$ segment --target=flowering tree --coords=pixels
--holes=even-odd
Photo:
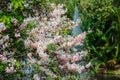
[[[43,74],[52,78],[57,78],[60,76],[64,77],[62,76],[68,75],[72,72],[76,72],[80,73],[84,71],[87,68],[89,68],[91,63],[89,62],[87,65],[83,66],[76,63],[83,59],[83,56],[87,55],[88,51],[82,51],[80,52],[71,50],[72,47],[78,45],[83,45],[84,42],[83,41],[86,35],[86,32],[84,32],[78,35],[74,36],[73,36],[70,34],[72,29],[79,24],[79,19],[76,23],[71,20],[65,16],[65,14],[67,10],[63,10],[63,5],[59,5],[57,6],[54,4],[50,4],[51,8],[53,9],[52,11],[48,13],[48,16],[44,16],[44,14],[40,16],[37,15],[37,17],[31,17],[24,19],[24,22],[19,26],[19,30],[14,30],[17,32],[13,35],[16,39],[20,38],[22,33],[19,33],[23,31],[24,31],[27,26],[31,23],[35,25],[37,27],[32,28],[31,31],[28,31],[28,36],[24,41],[25,48],[27,53],[27,57],[29,58],[29,63],[33,65],[33,66],[37,64],[40,68],[38,72],[42,72]],[[0,34],[0,49],[1,47],[0,61],[3,63],[11,63],[6,68],[6,73],[12,73],[17,72],[18,69],[14,66],[17,62],[13,55],[15,54],[15,49],[9,50],[5,50],[11,47],[10,43],[14,41],[9,37],[9,33],[8,35],[4,35]],[[4,31],[6,29],[4,24],[2,23],[0,23],[0,32]],[[40,76],[38,74],[34,74],[33,78],[36,80],[39,80]],[[16,25],[17,25],[17,21],[16,19],[12,19],[12,22]]]
[[[82,56],[80,55],[85,55],[89,52],[85,51],[77,52],[71,51],[71,48],[74,46],[79,45],[77,44],[83,45],[83,40],[87,34],[84,32],[76,36],[69,35],[70,31],[76,26],[77,26],[79,22],[75,23],[65,16],[64,15],[66,12],[66,10],[63,10],[63,5],[59,5],[57,6],[53,4],[51,4],[51,6],[53,9],[53,11],[49,13],[49,16],[47,17],[43,16],[40,20],[39,17],[30,18],[26,19],[24,23],[28,23],[30,21],[34,21],[38,23],[36,28],[33,28],[29,34],[29,36],[25,41],[25,48],[28,49],[34,49],[34,52],[29,52],[28,54],[29,60],[32,64],[36,64],[40,65],[41,71],[44,72],[46,73],[44,74],[51,76],[52,78],[56,78],[58,75],[56,74],[58,73],[51,69],[53,68],[57,68],[56,70],[61,73],[58,74],[64,75],[62,73],[68,74],[68,73],[72,71],[76,71],[76,72],[80,73],[86,69],[84,68],[88,68],[90,67],[90,63],[89,62],[86,66],[82,66],[78,64],[76,64],[76,62],[82,60]],[[37,58],[35,57],[36,55],[37,57]],[[57,62],[57,64],[54,63]]]

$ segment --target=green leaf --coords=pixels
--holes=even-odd
[[[15,64],[18,69],[20,66],[21,66],[19,62],[17,61],[16,60]]]

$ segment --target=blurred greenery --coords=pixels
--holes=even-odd
[[[81,12],[82,12],[80,16],[81,16],[82,21],[84,30],[88,30],[87,36],[85,40],[86,49],[89,50],[90,50],[89,59],[92,59],[94,63],[93,66],[94,64],[97,68],[99,64],[104,63],[107,65],[108,65],[109,60],[113,60],[114,59],[117,63],[115,64],[119,64],[120,62],[120,57],[119,59],[120,53],[120,21],[120,7],[116,0],[85,0],[87,1],[80,0],[80,8]]]

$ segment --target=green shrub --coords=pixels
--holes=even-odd
[[[118,4],[116,8],[116,4],[114,0],[89,0],[83,1],[81,0],[80,3],[82,12],[81,17],[81,18],[83,22],[84,30],[88,30],[89,31],[86,38],[85,42],[86,44],[86,48],[91,51],[91,54],[89,55],[89,59],[93,59],[93,63],[94,61],[97,62],[93,64],[96,64],[98,61],[100,64],[104,62],[106,64],[109,62],[107,61],[114,59],[119,65],[120,60],[119,56],[120,56],[120,24],[120,7]]]

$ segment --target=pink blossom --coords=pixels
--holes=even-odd
[[[58,16],[59,16],[60,12],[60,11],[55,9],[52,14],[52,16],[55,16],[53,17]]]
[[[31,60],[32,56],[32,53],[28,53],[27,55]]]
[[[18,24],[18,20],[15,18],[13,18],[12,21],[14,25],[17,25]]]
[[[31,43],[31,48],[36,49],[38,45],[38,43]]]
[[[53,41],[55,44],[59,42],[61,37],[62,36],[55,36],[54,40]]]
[[[0,54],[0,58],[1,60],[4,56]]]
[[[43,60],[47,60],[49,56],[45,53],[40,53],[39,55]]]
[[[65,64],[69,61],[69,60],[66,55],[59,56],[58,54],[57,58],[59,62],[60,63],[64,65]]]
[[[9,36],[7,35],[2,37],[4,38],[4,41],[9,41]]]
[[[27,40],[24,41],[24,44],[26,49],[30,48],[32,41],[27,39]]]
[[[86,32],[85,32],[81,34],[81,38],[84,39],[86,36]]]
[[[6,73],[12,73],[16,72],[16,71],[12,65],[11,67],[7,67],[6,69]]]
[[[68,62],[67,67],[67,69],[70,71],[76,71],[76,70],[78,67],[78,65],[74,63],[73,64],[69,64]]]
[[[18,38],[21,36],[20,33],[15,33],[15,37]]]
[[[3,61],[1,62],[6,63],[7,62],[7,58],[4,56],[0,54],[0,61]]]
[[[57,75],[55,74],[52,75],[53,78],[57,78]]]
[[[0,45],[3,45],[4,42],[3,39],[0,39]]]
[[[90,69],[91,63],[90,61],[88,64],[87,63],[85,67],[88,69],[89,67]]]
[[[16,30],[14,31],[18,33],[20,31],[18,29],[14,29]]]
[[[26,26],[27,24],[26,23],[22,23],[20,26],[20,30],[23,30]]]
[[[85,68],[86,67],[82,66],[78,68],[77,69],[78,73],[82,73],[85,69]]]
[[[82,59],[81,56],[77,55],[74,55],[71,60],[72,63],[78,61]]]
[[[59,24],[55,21],[50,23],[52,24],[51,25],[54,27],[55,27]]]
[[[6,71],[6,73],[11,73],[11,71],[7,66]]]
[[[85,57],[88,53],[87,49],[86,51],[81,51],[81,55],[82,53]]]
[[[40,76],[38,74],[34,74],[33,79],[36,80],[40,80]]]
[[[35,63],[37,61],[33,58],[32,57],[32,53],[28,53],[27,55],[30,60],[31,63]]]

